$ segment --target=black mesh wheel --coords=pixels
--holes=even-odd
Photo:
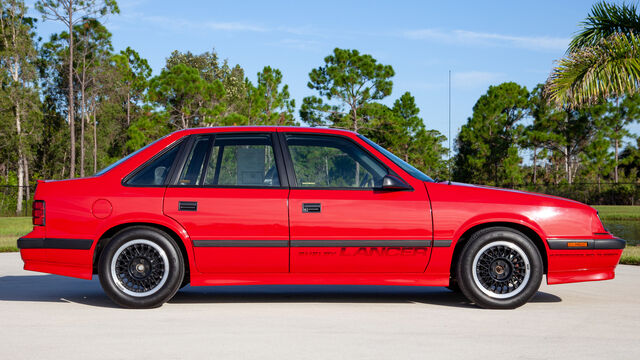
[[[127,242],[118,249],[112,259],[111,264],[111,274],[117,286],[125,293],[131,296],[138,297],[142,297],[150,295],[158,291],[165,283],[169,275],[168,260],[166,253],[159,245],[151,241],[143,239],[135,239]]]
[[[460,254],[456,270],[456,278],[462,292],[471,301],[477,305],[485,308],[504,309],[510,309],[518,307],[525,303],[536,293],[540,286],[544,269],[542,260],[539,252],[532,240],[522,233],[514,229],[503,227],[494,227],[481,230],[471,236]]]
[[[162,231],[148,227],[141,226],[124,230],[114,236],[105,247],[100,256],[99,267],[100,282],[105,292],[113,301],[122,306],[133,308],[147,308],[159,306],[173,297],[178,290],[184,278],[185,270],[181,252],[172,238]]]

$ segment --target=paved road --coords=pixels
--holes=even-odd
[[[514,311],[482,310],[467,303],[464,298],[443,288],[315,286],[273,286],[263,287],[185,288],[170,302],[159,309],[147,310],[127,310],[114,307],[101,290],[98,280],[87,281],[23,271],[18,254],[0,254],[0,359],[195,359],[430,359],[434,358],[515,359],[559,358],[566,359],[638,359],[640,352],[640,267],[620,266],[614,281],[549,286],[543,285],[533,301]]]

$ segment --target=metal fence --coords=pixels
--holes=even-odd
[[[564,197],[592,205],[640,205],[640,183],[576,183],[572,184],[503,184],[498,187],[528,191]],[[31,205],[35,189],[35,185],[29,186],[23,186],[23,189],[25,198],[23,202],[22,211],[17,212],[17,208],[18,186],[10,185],[0,185],[0,216],[30,216],[31,212]],[[27,199],[27,192],[30,196]]]
[[[593,205],[640,205],[640,183],[574,183],[572,184],[511,184],[503,185],[502,187],[564,197],[588,204]]]

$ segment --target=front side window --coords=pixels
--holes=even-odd
[[[293,164],[298,187],[327,188],[375,188],[381,185],[383,177],[388,174],[387,169],[358,146],[350,141],[345,139],[333,136],[305,135],[287,135],[286,140]]]
[[[140,170],[137,171],[132,177],[127,180],[126,184],[134,186],[159,186],[164,185],[170,170],[179,150],[180,146],[177,144],[147,164]]]
[[[210,145],[211,137],[204,137],[197,138],[187,159],[179,180],[179,185],[232,186],[280,186],[280,182],[272,143],[270,135],[238,134],[217,135]]]
[[[408,173],[412,176],[418,179],[424,181],[433,182],[435,181],[419,170],[382,147],[369,139],[361,135],[358,135],[359,137],[384,155],[395,164]]]

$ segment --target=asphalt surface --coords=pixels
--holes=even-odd
[[[386,287],[378,286],[261,286],[185,288],[171,301],[160,308],[151,310],[128,310],[115,307],[103,293],[97,277],[90,281],[23,271],[18,253],[0,254],[0,359],[250,359],[491,359],[536,359],[540,358],[585,359],[639,359],[640,352],[640,267],[619,265],[616,280],[609,281],[548,286],[544,284],[531,302],[516,310],[482,310],[470,304],[461,296],[443,288]]]

